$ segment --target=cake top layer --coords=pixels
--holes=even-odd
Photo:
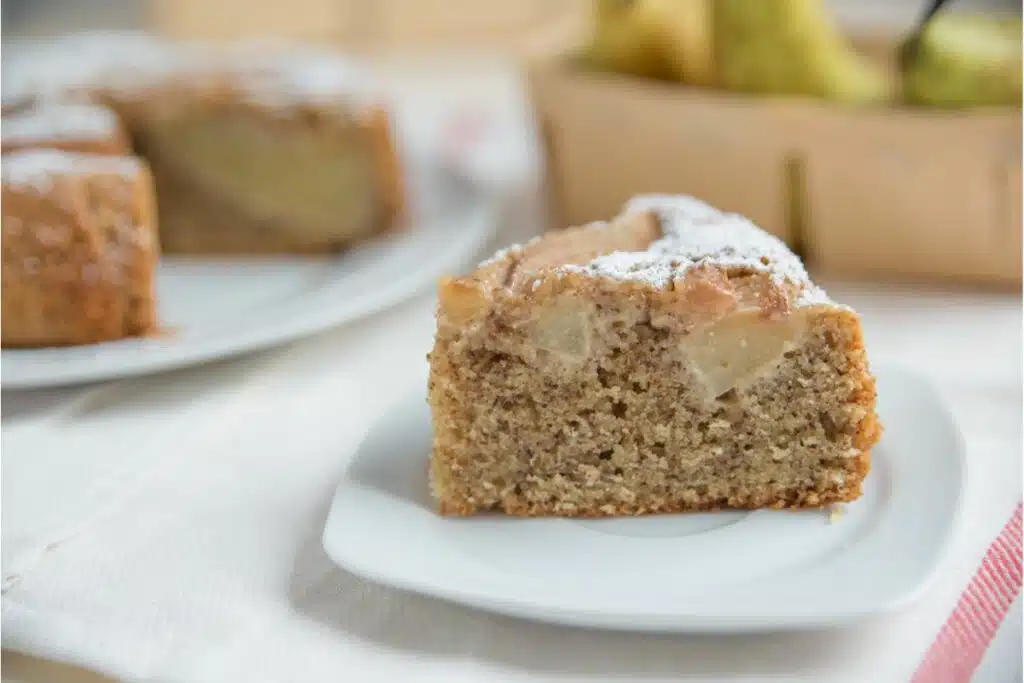
[[[599,278],[647,283],[658,289],[667,288],[674,282],[683,280],[689,271],[700,266],[711,266],[730,273],[759,273],[767,275],[776,284],[794,286],[798,292],[793,304],[797,306],[833,305],[824,291],[812,282],[800,259],[783,242],[740,215],[722,212],[699,200],[688,196],[640,195],[626,204],[620,219],[643,212],[652,212],[660,222],[660,235],[641,250],[604,253],[580,263],[570,263],[556,266],[556,272],[581,274]],[[609,230],[614,223],[597,222],[583,228],[584,232]],[[501,254],[486,263],[494,263]]]
[[[292,46],[282,43],[248,42],[227,46],[190,42],[165,41],[140,32],[87,32],[13,48],[3,61],[4,102],[14,102],[34,98],[52,99],[83,91],[98,89],[129,93],[176,83],[188,83],[197,77],[201,80],[219,76],[257,102],[270,107],[343,100],[356,106],[372,100],[374,94],[369,79],[353,62],[329,50]]]
[[[219,52],[212,61],[235,78],[235,83],[261,104],[286,107],[298,103],[317,104],[335,102],[342,98],[349,104],[360,106],[373,102],[376,96],[376,89],[368,75],[351,61],[336,53],[323,49],[289,46],[281,44],[248,43],[235,46],[232,50]]]
[[[85,104],[52,103],[4,118],[0,132],[4,141],[13,142],[23,142],[50,139],[60,140],[75,139],[107,139],[118,133],[120,124],[115,114],[105,107]]]
[[[47,149],[31,149],[3,156],[0,166],[0,173],[4,187],[41,193],[49,192],[52,188],[54,179],[64,176],[89,175],[115,175],[130,179],[136,179],[143,168],[143,163],[136,157],[83,154]]]
[[[692,267],[702,264],[728,269],[741,269],[767,273],[796,284],[810,284],[809,277],[801,261],[783,242],[740,215],[721,212],[700,200],[687,196],[643,195],[632,199],[623,210],[626,215],[650,210],[659,218],[663,235],[642,252],[617,252],[601,256],[582,266],[565,266],[571,269],[583,269],[600,276],[621,279],[645,280],[656,286],[663,286],[673,280],[679,279]]]

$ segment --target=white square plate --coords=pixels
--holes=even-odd
[[[612,629],[687,632],[722,632],[815,628],[837,625],[901,608],[926,591],[952,537],[961,505],[965,463],[960,431],[932,388],[923,380],[897,367],[878,367],[879,412],[885,428],[862,499],[848,505],[837,521],[825,511],[767,511],[669,515],[603,520],[521,519],[495,515],[449,519],[438,515],[427,486],[427,464],[431,441],[429,411],[422,391],[406,399],[376,425],[354,457],[336,493],[323,538],[326,551],[339,566],[373,581],[495,612],[556,623]]]

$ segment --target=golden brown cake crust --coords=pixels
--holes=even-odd
[[[651,514],[671,514],[693,512],[718,512],[730,510],[783,509],[799,510],[822,509],[833,505],[855,501],[861,494],[860,488],[852,487],[848,491],[788,496],[769,496],[724,504],[712,502],[702,502],[690,503],[677,501],[667,503],[657,509],[628,504],[616,504],[600,508],[579,508],[570,513],[550,505],[533,505],[516,500],[504,503],[499,507],[502,513],[522,518],[557,517],[597,518],[624,516],[637,516]],[[439,500],[439,514],[452,517],[474,516],[483,510],[465,501]],[[870,469],[869,461],[862,461],[863,467],[858,469],[858,473],[862,472],[862,478],[867,476]]]
[[[868,369],[859,319],[854,312],[833,302],[810,281],[798,260],[781,244],[742,220],[688,199],[646,198],[633,203],[616,221],[573,229],[503,252],[466,277],[444,279],[440,285],[437,336],[432,354],[429,396],[435,426],[430,478],[442,515],[468,515],[492,509],[523,516],[607,516],[734,508],[814,508],[857,499],[870,468],[870,451],[881,434],[875,410],[875,382]]]
[[[2,343],[3,347],[58,346],[93,343],[152,333],[155,325],[155,267],[159,252],[153,212],[154,206],[148,168],[133,158],[70,154],[49,150],[30,150],[3,157],[3,200]]]
[[[406,190],[402,172],[402,166],[393,132],[394,125],[388,109],[382,106],[372,106],[363,118],[374,150],[373,158],[378,185],[384,207],[381,217],[380,231],[384,232],[401,228],[407,216],[407,205]]]

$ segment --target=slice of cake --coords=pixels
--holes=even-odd
[[[436,343],[430,357],[429,400],[433,415],[434,438],[430,469],[432,488],[443,515],[469,515],[491,509],[517,515],[603,516],[736,508],[817,507],[858,498],[880,430],[875,411],[875,381],[869,372],[858,315],[832,301],[810,281],[800,261],[784,244],[741,217],[722,213],[691,198],[650,196],[635,199],[615,221],[570,229],[501,253],[466,277],[445,279],[440,286]]]
[[[3,347],[56,346],[92,343],[151,333],[155,324],[155,265],[159,254],[151,180],[146,165],[138,158],[82,154],[42,149],[11,153],[2,157],[2,343]]]

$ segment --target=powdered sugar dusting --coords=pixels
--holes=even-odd
[[[348,105],[363,107],[379,99],[377,91],[368,73],[351,60],[329,50],[273,44],[252,43],[239,45],[220,56],[225,69],[235,75],[239,86],[255,101],[264,105],[285,107],[299,103],[323,105],[337,103],[342,100]]]
[[[70,192],[53,192],[58,178],[99,174],[120,176],[130,181],[136,180],[144,165],[136,158],[72,153],[49,149],[30,149],[3,156],[1,166],[3,188],[42,195],[50,202],[55,202],[70,215],[63,218],[41,219],[35,216],[4,215],[2,223],[4,239],[31,237],[43,251],[59,251],[67,250],[74,240],[76,219],[72,215],[82,210],[69,202]],[[119,284],[126,276],[125,267],[130,266],[139,252],[152,250],[151,231],[138,223],[130,208],[124,209],[111,206],[94,207],[96,221],[114,228],[116,237],[104,246],[101,263],[85,263],[81,265],[80,279],[89,284],[103,278]],[[23,257],[20,268],[26,276],[35,276],[54,266],[48,262],[42,262],[37,254]]]
[[[133,179],[140,173],[142,166],[140,161],[133,157],[123,157],[70,153],[62,151],[46,149],[33,149],[5,155],[0,163],[3,186],[8,187],[45,193],[52,189],[54,179],[60,176],[101,173],[118,175]]]
[[[119,127],[118,119],[111,110],[104,107],[85,104],[60,104],[54,103],[3,119],[0,129],[3,141],[21,143],[48,140],[87,139],[100,140],[107,139],[116,134]]]
[[[699,264],[709,264],[728,269],[745,269],[765,273],[800,284],[809,284],[809,278],[801,262],[782,241],[759,228],[741,215],[724,213],[694,198],[650,195],[636,198],[625,206],[625,214],[649,210],[659,216],[664,236],[656,241],[644,252],[626,255],[612,254],[596,259],[590,266],[604,276],[634,279],[647,279],[659,286],[683,275],[687,269]]]
[[[722,216],[722,212],[710,205],[692,196],[679,195],[649,194],[635,197],[626,204],[624,213],[629,214],[650,210],[660,214],[670,211],[677,217],[704,221],[715,220]]]
[[[828,295],[824,289],[812,283],[808,283],[801,291],[794,305],[799,307],[832,306],[843,308],[848,308],[833,301]]]
[[[115,90],[125,88],[143,87],[152,83],[156,77],[172,73],[181,68],[181,56],[164,44],[142,33],[132,32],[87,32],[21,46],[4,55],[3,72],[4,102],[38,98],[43,99],[64,99],[85,89],[103,88]]]
[[[625,206],[624,213],[630,214],[642,211],[653,211],[661,221],[663,236],[641,252],[617,252],[598,257],[588,264],[562,266],[561,271],[582,273],[605,278],[646,281],[656,287],[665,287],[671,282],[684,277],[688,269],[704,264],[725,268],[765,273],[780,283],[787,282],[801,287],[801,294],[795,303],[800,306],[827,305],[832,303],[823,290],[813,285],[800,259],[779,239],[761,229],[742,216],[722,212],[699,200],[687,196],[646,195],[635,198]]]

